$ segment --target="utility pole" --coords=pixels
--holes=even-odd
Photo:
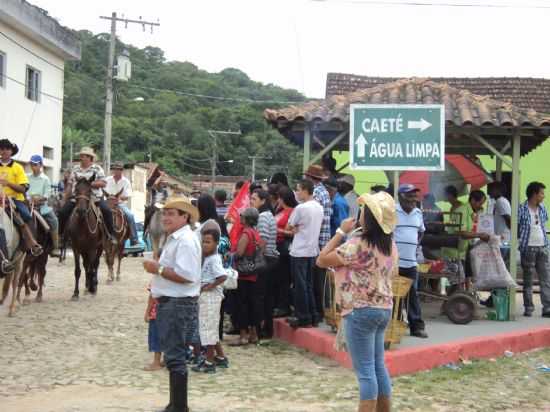
[[[271,157],[253,156],[248,156],[249,159],[252,159],[252,168],[251,172],[252,176],[252,182],[256,181],[255,180],[256,158],[257,159],[267,159],[265,160],[271,159]]]
[[[112,12],[112,16],[100,16],[101,19],[110,20],[111,22],[111,29],[109,49],[106,85],[106,102],[105,111],[104,132],[103,161],[105,172],[108,173],[111,161],[111,146],[112,124],[113,96],[113,72],[116,41],[116,26],[117,22],[124,22],[126,27],[131,23],[142,25],[145,32],[145,26],[150,26],[152,34],[153,26],[160,26],[159,22],[149,22],[141,20],[134,20],[123,18],[118,18],[116,12]]]
[[[217,134],[228,135],[241,135],[241,131],[235,132],[230,131],[212,130],[208,130],[208,134],[209,133],[213,140],[212,148],[211,171],[211,190],[213,194],[215,190],[216,173],[217,155],[217,140],[216,138]]]

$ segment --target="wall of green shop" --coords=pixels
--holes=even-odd
[[[520,165],[520,175],[521,179],[520,194],[520,202],[525,201],[525,190],[528,184],[533,181],[540,181],[547,186],[545,204],[550,210],[550,138],[545,143],[521,158]],[[371,186],[377,184],[388,185],[388,180],[384,171],[352,171],[347,167],[341,172],[354,175],[356,182],[356,192],[360,194],[370,191]],[[496,161],[494,156],[481,156],[480,158],[483,165],[486,170],[492,172],[496,170]],[[333,155],[337,162],[337,168],[343,166],[349,159],[349,152],[333,152]],[[511,171],[511,168],[503,163],[503,171]]]

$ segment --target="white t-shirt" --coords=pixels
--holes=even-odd
[[[116,181],[113,176],[108,176],[106,179],[106,185],[104,191],[110,195],[117,195],[122,189],[121,196],[130,198],[132,194],[132,190],[130,181],[123,175],[120,180]],[[127,206],[127,201],[120,201],[120,205]]]
[[[538,208],[535,212],[529,207],[530,219],[530,224],[531,222],[528,246],[537,247],[544,246],[545,240],[543,230],[538,213]]]
[[[297,228],[297,232],[294,236],[290,249],[290,255],[293,257],[315,257],[319,255],[319,237],[324,215],[323,208],[316,200],[310,200],[300,204],[292,211],[288,224]]]
[[[494,201],[493,216],[494,214],[494,230],[496,235],[501,236],[503,241],[509,242],[511,238],[511,234],[510,230],[506,224],[504,216],[511,216],[511,207],[510,203],[506,197],[502,196]]]
[[[425,229],[422,212],[418,208],[414,208],[410,213],[405,212],[399,203],[396,205],[397,223],[394,232],[394,238],[398,249],[399,257],[399,267],[404,268],[417,267],[417,249],[419,245],[418,240],[421,233],[425,232]]]

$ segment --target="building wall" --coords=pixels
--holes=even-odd
[[[0,21],[0,30],[23,46],[44,59],[40,59],[4,37],[0,37],[0,51],[5,54],[6,62],[5,67],[8,78],[4,78],[4,86],[0,88],[0,138],[7,138],[18,145],[20,150],[15,159],[26,163],[33,154],[44,155],[44,146],[51,148],[53,155],[49,158],[44,159],[45,171],[53,182],[58,181],[61,164],[62,121],[63,101],[44,95],[44,93],[62,99],[64,88],[64,60],[21,33]],[[38,102],[27,99],[25,92],[26,70],[27,65],[41,71],[41,93]],[[55,67],[43,60],[51,62]]]
[[[147,169],[137,166],[132,169],[126,169],[123,174],[129,179],[132,185],[132,196],[129,201],[129,207],[134,215],[136,222],[144,222],[144,213],[145,209],[147,192],[146,193]]]

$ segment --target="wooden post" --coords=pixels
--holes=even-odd
[[[394,171],[393,174],[393,178],[394,194],[394,198],[397,203],[398,198],[399,180],[400,171]]]
[[[304,133],[304,143],[303,166],[303,171],[305,172],[309,166],[310,165],[311,147],[311,126],[310,124],[306,122],[305,124]]]
[[[502,158],[496,157],[496,181],[498,182],[502,182],[502,169],[503,163],[501,159]]]
[[[512,179],[511,202],[511,231],[510,254],[510,266],[509,270],[512,277],[515,281],[517,278],[517,263],[518,235],[518,216],[520,189],[520,175],[521,137],[520,132],[518,129],[513,137],[512,158]],[[509,291],[510,302],[509,307],[509,320],[515,320],[516,298],[516,291],[512,287]]]

